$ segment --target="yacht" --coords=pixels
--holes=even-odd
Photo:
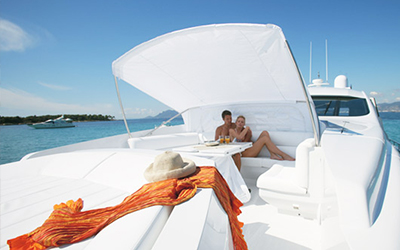
[[[29,124],[27,125],[36,129],[44,129],[61,128],[65,128],[74,127],[76,126],[72,123],[73,121],[73,120],[69,118],[64,118],[64,115],[61,116],[55,119],[51,119],[47,120],[44,122]]]
[[[120,83],[129,84],[169,106],[182,116],[184,124],[172,126],[165,124],[151,130],[131,132],[125,118],[127,133],[28,154],[17,162],[1,165],[1,249],[8,249],[8,241],[35,231],[30,239],[41,246],[52,246],[64,249],[318,249],[400,249],[400,162],[399,153],[389,140],[384,132],[375,103],[364,92],[350,89],[345,76],[338,76],[333,87],[323,86],[317,79],[311,87],[306,85],[281,28],[272,24],[214,24],[174,31],[138,45],[114,61],[112,65],[118,96]],[[73,208],[76,201],[83,200],[82,212],[113,207],[125,202],[150,184],[144,174],[164,152],[175,152],[185,159],[190,159],[200,169],[207,167],[218,170],[234,196],[231,201],[241,208],[226,209],[226,202],[216,189],[199,187],[192,198],[179,204],[150,206],[125,215],[78,242],[57,239],[57,234],[43,233],[44,240],[35,230],[43,225],[53,214],[53,205],[68,202],[61,206]],[[262,131],[268,131],[273,142],[283,151],[294,157],[295,161],[273,160],[265,148],[255,157],[242,157],[240,172],[231,157],[251,146],[247,143],[213,144],[216,127],[222,124],[221,112],[230,109],[234,119],[240,115],[246,116],[246,123],[253,131],[252,142],[256,141]],[[72,234],[80,228],[73,228],[60,234]],[[235,223],[235,218],[244,224]],[[124,105],[119,97],[122,110]]]

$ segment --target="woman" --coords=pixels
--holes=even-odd
[[[249,127],[245,127],[245,117],[241,115],[239,116],[238,116],[235,123],[236,127],[229,130],[229,135],[232,141],[233,141],[235,138],[237,142],[251,142],[252,132]]]
[[[254,142],[252,147],[245,150],[242,154],[243,157],[256,157],[260,152],[265,145],[269,151],[272,159],[281,160],[285,160],[294,161],[295,159],[287,154],[281,151],[272,141],[267,131],[263,131],[260,135],[256,142]],[[252,132],[250,128],[245,126],[245,116],[238,116],[236,123],[236,128],[228,130],[232,141],[236,137],[236,141],[251,142]]]

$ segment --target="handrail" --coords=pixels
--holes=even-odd
[[[143,136],[148,136],[152,134],[152,133],[160,128],[166,124],[167,124],[174,119],[182,114],[188,110],[190,109],[187,109],[183,111],[174,116],[168,120],[163,122],[158,126]]]

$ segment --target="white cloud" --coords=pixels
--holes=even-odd
[[[153,116],[159,113],[151,109],[143,108],[124,108],[125,115],[128,117],[140,117]]]
[[[382,93],[377,92],[373,91],[371,91],[370,94],[371,96],[378,97],[384,96],[384,94]]]
[[[0,88],[0,114],[4,116],[24,116],[33,115],[56,114],[95,114],[114,115],[117,111],[116,107],[110,104],[102,104],[84,105],[53,102],[18,89],[9,90],[9,89]]]
[[[38,83],[43,86],[47,88],[51,88],[50,89],[62,91],[69,90],[72,88],[60,85],[57,85],[44,83],[39,81]]]
[[[381,92],[371,91],[369,95],[372,97],[373,97],[376,99],[377,103],[390,103],[400,101],[400,99],[399,95],[400,89],[396,88],[398,89],[392,89],[386,90],[383,92]]]
[[[17,25],[9,21],[4,19],[0,19],[0,51],[18,51],[22,52],[23,51],[34,44],[34,38]]]
[[[84,105],[73,103],[64,103],[54,102],[19,89],[8,89],[0,87],[0,115],[5,116],[21,116],[55,114],[94,114],[113,115],[118,119],[122,119],[120,107],[116,105],[104,103],[96,103],[88,105]],[[125,111],[127,118],[141,118],[149,116],[154,116],[162,112],[147,108],[126,108]]]

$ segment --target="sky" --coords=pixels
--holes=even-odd
[[[306,0],[169,0],[129,0],[96,0],[0,0],[0,116],[21,116],[54,114],[95,114],[112,115],[118,118],[122,117],[117,97],[111,66],[112,62],[132,48],[146,41],[169,32],[195,26],[219,23],[271,23],[281,27],[290,45],[295,58],[306,82],[310,80],[310,42],[312,42],[312,80],[319,76],[326,80],[325,45],[328,41],[328,82],[333,84],[335,76],[345,74],[354,89],[365,91],[370,96],[375,97],[378,103],[400,101],[400,1],[396,0],[337,0],[333,1],[323,0],[316,1]],[[170,108],[123,82],[119,85],[127,118],[138,118],[155,115]]]

